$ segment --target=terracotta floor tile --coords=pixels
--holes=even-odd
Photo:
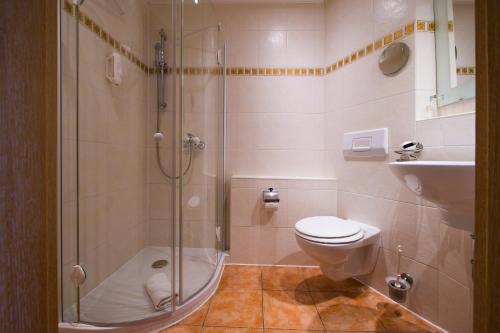
[[[327,307],[318,307],[319,314],[327,331],[358,331],[381,332],[385,332],[385,329],[383,325],[379,320],[377,310],[366,306],[346,303],[340,303]]]
[[[180,325],[176,325],[160,331],[159,333],[200,333],[202,328],[201,326],[188,326]]]
[[[209,307],[209,302],[211,301],[207,301],[202,307],[197,310],[192,314],[180,322],[181,325],[202,325],[205,319],[206,314]]]
[[[291,291],[264,291],[264,324],[266,329],[291,329],[314,330],[323,330],[324,328],[319,317],[311,296],[309,292]]]
[[[262,328],[263,323],[262,310],[262,291],[258,290],[219,290],[213,297],[205,322],[205,326],[247,327],[258,328]]]
[[[432,326],[423,320],[415,316],[410,312],[398,305],[386,303],[386,304],[379,304],[380,319],[388,332],[393,333],[436,333],[441,331]]]
[[[250,328],[242,328],[222,327],[204,327],[202,333],[262,333],[264,329]]]
[[[319,268],[302,268],[304,276],[305,276],[307,285],[310,291],[338,291],[353,290],[366,289],[366,287],[361,283],[353,279],[349,279],[341,281],[334,281],[324,276]]]
[[[261,268],[258,266],[234,265],[226,265],[219,285],[219,289],[254,290],[258,290],[262,289],[261,280]]]
[[[355,289],[343,291],[325,292],[311,292],[315,304],[319,307],[326,307],[338,304],[347,304],[364,306],[376,309],[380,306],[392,302],[386,298],[368,288],[364,289]]]
[[[285,290],[292,291],[296,290],[301,291],[306,291],[308,290],[303,273],[301,268],[295,267],[288,267],[262,266],[262,277],[263,289],[268,290]]]
[[[309,331],[303,330],[276,330],[272,329],[270,330],[266,329],[265,331],[264,329],[264,333],[326,333],[326,331],[322,330]]]

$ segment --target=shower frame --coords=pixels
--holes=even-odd
[[[217,213],[216,222],[219,229],[215,251],[217,260],[215,269],[210,278],[202,288],[185,300],[182,296],[182,288],[177,289],[176,282],[178,276],[180,288],[182,285],[182,230],[183,225],[182,212],[182,184],[177,191],[176,185],[172,187],[175,194],[171,197],[173,222],[171,230],[172,234],[171,256],[172,268],[172,290],[179,290],[178,303],[176,297],[172,297],[170,311],[143,319],[116,324],[88,323],[81,322],[78,316],[78,323],[64,322],[63,311],[64,311],[62,289],[63,274],[62,269],[62,253],[63,249],[62,228],[62,199],[63,167],[62,162],[63,152],[61,140],[63,127],[62,122],[63,104],[62,99],[65,89],[62,84],[61,18],[63,11],[64,0],[58,0],[58,67],[59,71],[58,94],[58,148],[59,152],[58,165],[58,213],[59,224],[58,241],[58,253],[59,289],[61,293],[59,300],[59,330],[63,332],[90,330],[94,331],[100,327],[104,330],[113,327],[123,327],[126,332],[132,326],[136,329],[148,327],[169,326],[191,313],[208,299],[214,292],[221,275],[224,261],[225,235],[225,156],[226,122],[226,46],[224,42],[223,50],[222,75],[222,117],[221,121],[222,127],[218,130],[223,132],[218,144],[221,144],[218,162],[222,167],[218,168],[217,175]],[[182,131],[183,105],[182,101],[184,80],[183,68],[183,38],[180,38],[180,50],[181,48],[179,79],[180,84],[174,84],[175,91],[172,95],[172,103],[174,104],[175,120],[181,126],[174,126],[173,137],[176,157],[173,166],[173,174],[177,176],[178,170],[182,170]],[[79,20],[75,18],[77,51],[75,52],[76,58],[76,105],[76,146],[77,154],[76,172],[78,175],[79,137],[78,131],[79,97],[78,89],[79,74],[78,45],[80,24]],[[183,36],[184,0],[172,0],[172,21],[174,36],[178,34],[176,30],[180,25],[180,36]],[[79,308],[80,295],[77,286],[77,308]],[[177,68],[176,55],[173,59],[172,68]],[[76,216],[77,232],[78,236],[79,213]],[[77,235],[77,263],[79,255],[78,237]],[[177,53],[175,41],[173,47],[173,55]],[[175,69],[173,75],[173,83],[177,80]],[[78,187],[79,179],[77,185],[77,206],[79,201]],[[77,15],[79,5],[74,4]],[[181,99],[177,97],[179,88]],[[179,184],[183,183],[181,174]],[[83,5],[84,1],[79,4]],[[180,11],[180,15],[176,14]]]

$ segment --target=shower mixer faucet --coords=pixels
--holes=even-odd
[[[183,145],[184,149],[189,149],[191,148],[195,150],[204,150],[207,144],[203,141],[197,136],[191,133],[187,133]]]

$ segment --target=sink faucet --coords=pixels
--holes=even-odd
[[[397,162],[416,160],[423,149],[423,145],[419,142],[413,141],[406,141],[401,144],[399,149],[395,151],[395,153],[400,154],[400,158],[395,161],[399,161]]]

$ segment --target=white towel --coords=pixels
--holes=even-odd
[[[171,300],[171,285],[170,281],[165,273],[157,273],[148,279],[145,286],[146,290],[149,295],[156,310],[163,310],[168,304]]]

